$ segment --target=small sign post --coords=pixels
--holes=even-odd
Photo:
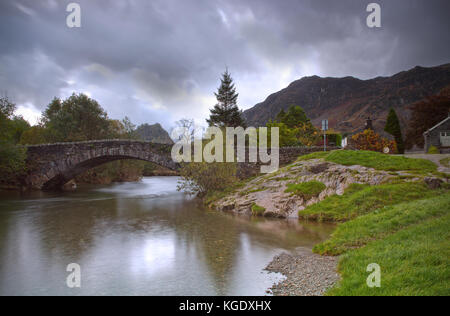
[[[328,120],[322,120],[322,129],[324,133],[324,150],[326,153],[326,132],[328,129]]]

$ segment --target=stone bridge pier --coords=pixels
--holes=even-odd
[[[25,186],[30,189],[41,190],[55,190],[59,189],[66,183],[78,175],[90,169],[108,162],[125,159],[136,159],[154,163],[172,170],[176,170],[179,166],[171,159],[171,151],[172,145],[130,140],[102,140],[98,141],[94,141],[67,143],[57,143],[53,144],[28,146],[27,149],[28,154],[27,163],[28,172],[24,182]]]

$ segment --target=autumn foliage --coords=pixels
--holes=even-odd
[[[395,140],[390,140],[383,138],[372,130],[369,129],[357,134],[352,136],[352,143],[355,149],[362,150],[366,150],[379,152],[383,152],[384,148],[387,147],[389,148],[389,153],[397,153],[397,146]]]
[[[415,144],[420,147],[424,147],[424,140],[423,133],[427,130],[443,120],[447,117],[450,110],[450,85],[441,90],[439,94],[434,96],[430,96],[421,101],[414,104],[411,108],[411,118],[408,124],[409,128],[406,134],[406,148],[410,148]]]

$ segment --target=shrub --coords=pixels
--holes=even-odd
[[[179,191],[183,191],[189,194],[197,195],[200,197],[204,197],[209,192],[223,190],[237,182],[236,173],[236,163],[223,163],[217,162],[213,163],[201,162],[199,163],[187,163],[182,165],[180,172],[181,179],[177,188]]]
[[[387,139],[383,138],[372,130],[369,129],[357,134],[352,136],[352,141],[356,149],[361,150],[366,150],[379,152],[383,152],[384,148],[388,147],[390,153],[397,153],[397,146],[395,141],[391,141]]]
[[[430,154],[440,154],[440,152],[438,148],[434,146],[430,146],[430,147],[427,153]]]
[[[262,216],[266,209],[265,208],[260,206],[255,203],[252,206],[252,215],[257,216]]]
[[[309,181],[311,182],[306,182],[295,184],[288,184],[287,189],[284,191],[287,193],[291,192],[302,197],[303,198],[307,200],[318,196],[326,187],[322,182],[316,181]]]

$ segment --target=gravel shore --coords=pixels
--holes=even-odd
[[[313,253],[308,249],[302,248],[298,248],[291,253],[284,253],[277,255],[265,269],[270,272],[278,272],[286,276],[286,280],[274,285],[270,290],[274,296],[321,296],[340,279],[339,275],[336,271],[337,269],[338,257],[321,256]]]

